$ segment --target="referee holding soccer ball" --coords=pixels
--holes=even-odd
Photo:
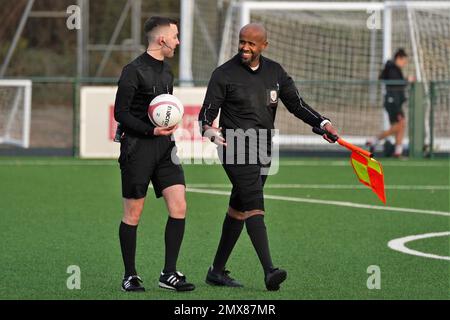
[[[152,17],[146,21],[144,28],[149,42],[147,51],[124,67],[118,85],[114,113],[116,121],[120,123],[120,129],[124,131],[120,136],[120,155],[119,160],[121,173],[124,214],[119,230],[120,245],[125,269],[125,273],[122,282],[122,290],[129,292],[145,291],[135,266],[137,228],[143,209],[148,187],[151,180],[157,198],[164,197],[169,213],[165,231],[165,264],[159,278],[159,287],[178,291],[191,291],[196,287],[187,281],[185,276],[175,268],[184,233],[186,209],[184,172],[180,164],[172,158],[172,150],[176,146],[171,137],[177,126],[167,128],[153,126],[148,118],[147,109],[151,101],[160,94],[173,94],[173,75],[169,66],[163,59],[173,57],[175,48],[179,45],[177,22],[171,19],[162,17]]]
[[[287,271],[275,267],[272,263],[264,218],[265,210],[264,205],[263,188],[267,177],[264,173],[265,164],[270,164],[271,140],[277,106],[280,98],[291,113],[313,127],[319,127],[337,136],[337,132],[328,119],[322,116],[303,101],[292,79],[278,63],[262,56],[261,52],[267,47],[267,33],[261,24],[249,24],[240,29],[238,54],[215,70],[211,77],[199,118],[204,134],[217,144],[223,167],[233,186],[218,248],[212,265],[207,272],[206,281],[210,285],[234,287],[242,287],[241,283],[230,277],[225,266],[245,224],[249,235],[263,268],[266,290],[278,290],[287,276]],[[260,150],[258,146],[252,146],[250,142],[240,145],[233,142],[243,132],[254,132],[245,136],[250,137],[256,134],[259,144],[267,143],[269,161],[260,161],[262,157],[259,153],[256,162],[249,161]],[[219,129],[211,126],[221,109]],[[245,161],[241,164],[237,160],[243,153]],[[326,141],[333,142],[325,134]]]

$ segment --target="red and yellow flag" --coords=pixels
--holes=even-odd
[[[368,151],[363,149],[348,142],[336,135],[334,135],[318,127],[314,127],[312,131],[317,134],[322,135],[326,135],[333,141],[337,141],[342,146],[352,151],[351,158],[351,164],[360,182],[372,189],[384,204],[386,204],[386,199],[384,187],[384,175],[381,163],[372,158],[373,154]]]
[[[360,182],[367,186],[373,190],[384,204],[386,204],[386,199],[384,187],[384,176],[382,167],[380,163],[374,159],[356,151],[352,151],[351,158],[351,163],[354,170]]]

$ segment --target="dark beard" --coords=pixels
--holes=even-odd
[[[251,58],[247,60],[242,57],[242,55],[243,51],[239,51],[239,55],[241,63],[245,65],[249,66],[252,61],[253,56],[253,54]]]

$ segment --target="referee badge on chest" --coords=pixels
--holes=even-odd
[[[267,99],[268,104],[274,107],[277,106],[278,100],[278,90],[274,88],[270,88],[272,89],[268,89],[267,92],[268,99]]]
[[[276,90],[271,90],[270,93],[270,102],[273,103],[277,103],[278,101],[278,95]]]

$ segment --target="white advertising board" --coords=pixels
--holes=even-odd
[[[83,86],[80,91],[80,157],[85,158],[118,158],[120,150],[120,144],[113,141],[114,136],[117,124],[114,118],[114,104],[117,87],[113,86]],[[217,157],[215,145],[201,137],[197,120],[206,91],[206,87],[174,87],[174,94],[182,101],[185,111],[183,120],[175,134],[175,139],[178,149],[178,156],[182,159],[216,159]]]

